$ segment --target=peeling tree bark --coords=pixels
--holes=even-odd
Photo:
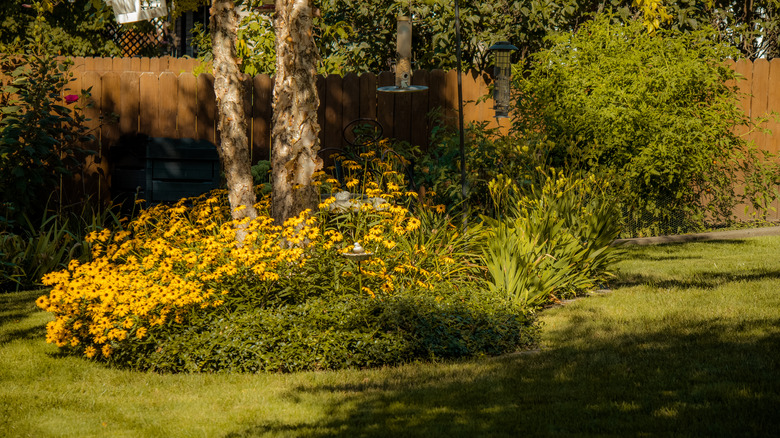
[[[317,121],[317,111],[319,103],[316,87],[316,67],[319,57],[312,33],[312,13],[311,0],[276,0],[275,10],[277,15],[275,20],[277,60],[274,93],[274,106],[272,136],[271,161],[273,175],[272,216],[278,224],[308,208],[315,209],[318,201],[317,192],[312,183],[312,174],[322,168],[322,160],[318,157],[320,128]]]
[[[252,179],[245,107],[245,94],[243,89],[247,81],[244,74],[239,71],[235,46],[237,39],[237,30],[240,19],[234,0],[212,0],[211,13],[211,27],[215,92],[218,110],[218,129],[220,134],[219,153],[228,188],[228,196],[233,219],[239,220],[248,217],[255,218],[257,214],[254,205],[256,201]],[[243,242],[246,232],[239,228],[237,235],[238,243]]]

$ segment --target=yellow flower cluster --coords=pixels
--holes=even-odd
[[[342,246],[342,252],[350,252],[352,242],[359,242],[375,255],[360,265],[358,274],[363,277],[363,291],[373,297],[381,293],[399,293],[416,288],[433,289],[433,284],[453,272],[446,261],[446,254],[422,254],[418,246],[408,247],[411,236],[421,227],[421,221],[409,211],[412,204],[418,209],[429,209],[443,214],[444,206],[430,206],[417,202],[417,192],[403,190],[407,185],[402,174],[395,171],[394,166],[407,164],[403,161],[395,163],[389,160],[381,160],[373,154],[361,154],[365,161],[361,164],[353,160],[343,160],[340,165],[344,171],[343,180],[349,192],[340,192],[342,200],[337,200],[338,194],[323,200],[319,207],[325,228],[329,228],[325,233],[337,232],[347,241]],[[338,180],[322,175],[321,179],[335,189],[339,187]],[[333,209],[338,204],[347,207]],[[352,276],[352,272],[345,272],[345,276]],[[346,195],[349,199],[343,200]]]
[[[39,307],[54,314],[56,319],[47,325],[47,341],[61,347],[79,348],[88,358],[99,354],[108,358],[117,344],[132,338],[144,339],[151,329],[166,324],[183,322],[185,315],[194,309],[219,306],[238,281],[271,282],[279,279],[278,268],[304,263],[306,246],[320,239],[320,229],[308,211],[278,227],[265,215],[239,222],[231,220],[223,193],[211,197],[192,200],[192,207],[182,202],[172,206],[156,206],[142,212],[125,230],[114,233],[108,230],[93,233],[86,239],[91,245],[92,262],[82,264],[72,260],[67,269],[47,275],[43,283],[51,288],[50,293],[36,300]],[[242,227],[248,232],[243,245],[236,245],[235,235],[237,227]],[[327,237],[337,241],[337,236],[330,232]],[[263,211],[262,202],[257,209]]]

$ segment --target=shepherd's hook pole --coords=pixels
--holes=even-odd
[[[466,165],[464,141],[464,118],[463,109],[462,86],[461,36],[460,28],[459,5],[459,0],[455,0],[455,21],[456,43],[457,78],[458,103],[459,115],[459,138],[461,169],[461,192],[464,200],[466,197]]]

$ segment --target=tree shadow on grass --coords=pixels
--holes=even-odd
[[[613,288],[637,286],[638,285],[649,285],[658,288],[666,289],[673,288],[680,288],[684,289],[689,288],[710,289],[722,286],[730,283],[780,279],[780,270],[771,270],[759,268],[751,268],[735,273],[728,273],[705,270],[696,273],[684,279],[670,279],[665,276],[659,276],[639,274],[618,274],[616,279],[610,284]]]
[[[39,311],[35,303],[35,299],[46,292],[40,291],[26,291],[19,292],[0,294],[0,346],[16,340],[32,340],[37,338],[43,339],[45,335],[45,324],[37,324],[32,327],[17,328],[16,325]]]
[[[573,317],[564,328],[551,333],[559,348],[534,354],[424,367],[401,367],[384,374],[369,375],[362,384],[302,385],[287,394],[290,401],[310,404],[318,400],[337,400],[324,407],[323,420],[306,423],[258,423],[227,437],[281,436],[320,437],[380,437],[569,436],[770,436],[780,430],[780,416],[776,415],[780,400],[780,319],[756,321],[720,320],[686,321],[639,333],[610,334],[609,325],[584,324]]]
[[[35,300],[40,296],[46,293],[45,291],[36,290],[32,291],[0,293],[0,327],[10,322],[17,321],[31,315],[39,310],[35,304]]]

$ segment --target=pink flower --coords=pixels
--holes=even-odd
[[[76,102],[79,100],[79,96],[77,95],[66,95],[65,97],[65,101],[67,104],[71,104]]]

